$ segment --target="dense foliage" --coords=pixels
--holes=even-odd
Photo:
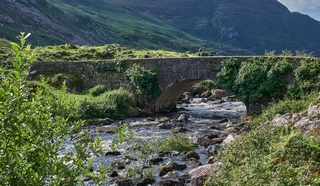
[[[70,139],[71,134],[76,134],[82,129],[83,121],[73,121],[67,118],[77,116],[77,110],[74,102],[70,100],[57,98],[47,87],[44,83],[39,86],[29,87],[27,81],[29,65],[35,60],[29,45],[25,46],[27,36],[22,33],[19,37],[21,45],[11,44],[15,54],[15,59],[11,62],[13,69],[8,70],[0,67],[0,78],[1,82],[0,93],[0,185],[75,185],[82,184],[84,178],[89,177],[98,182],[104,177],[104,168],[100,169],[102,175],[90,173],[87,167],[90,166],[90,158],[87,152],[88,149],[96,155],[100,153],[99,142],[99,138],[94,142],[83,136],[82,140],[74,143],[74,152],[69,154],[61,154],[65,140]]]
[[[127,69],[126,74],[126,75],[135,88],[137,93],[145,96],[148,98],[154,98],[160,95],[161,91],[158,85],[157,80],[156,73],[150,70],[136,64],[133,64],[131,68]]]
[[[281,98],[286,91],[287,86],[284,81],[284,76],[293,68],[291,64],[284,58],[279,59],[273,58],[251,58],[243,63],[237,59],[232,59],[232,58],[222,62],[222,68],[218,75],[219,79],[218,83],[228,92],[233,93],[242,101],[247,102],[257,101],[266,98]]]
[[[301,66],[294,71],[297,82],[302,91],[304,91],[319,90],[320,86],[319,79],[320,81],[320,60],[315,58],[309,57],[302,61]]]

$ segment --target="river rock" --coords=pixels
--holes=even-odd
[[[218,123],[224,123],[230,121],[226,118],[219,120]]]
[[[218,133],[212,133],[208,135],[208,138],[211,139],[218,138],[220,134],[221,133],[216,132]]]
[[[210,145],[209,147],[208,145],[207,152],[208,154],[212,155],[217,153],[217,149],[215,145]]]
[[[222,99],[222,98],[227,96],[227,95],[224,90],[220,89],[216,89],[212,91],[212,95],[216,95],[218,97],[216,98]]]
[[[117,184],[117,186],[134,186],[133,181],[132,183],[131,179],[120,177],[117,178],[112,180],[113,183]]]
[[[201,162],[194,158],[189,158],[187,161],[186,165],[188,166],[186,167],[195,168],[200,166],[203,164]]]
[[[210,95],[207,99],[210,101],[222,101],[215,95]]]
[[[118,171],[113,171],[115,170],[112,171],[109,173],[108,174],[109,177],[113,178],[119,176],[117,172]]]
[[[215,163],[214,162],[215,156],[211,156],[207,158],[209,159],[206,160],[206,163],[211,164]]]
[[[188,174],[184,174],[180,176],[179,175],[178,179],[180,182],[185,183],[185,184],[190,183],[190,176]]]
[[[116,168],[120,170],[125,169],[125,164],[124,163],[115,161],[116,162],[112,162],[111,165],[113,168]]]
[[[197,144],[206,148],[210,145],[214,145],[216,142],[212,139],[200,137],[197,139]]]
[[[151,185],[156,182],[155,181],[155,180],[151,178],[143,178],[137,181],[136,182],[136,186],[146,186]]]
[[[106,119],[98,119],[92,122],[91,125],[95,125],[99,126],[106,125],[110,125],[115,122],[113,120],[109,118],[104,118]]]
[[[229,145],[239,137],[237,134],[231,133],[233,134],[229,134],[226,139],[222,142],[222,146],[225,147]]]
[[[222,135],[230,135],[228,134],[233,133],[237,131],[236,127],[229,127],[225,129],[224,129],[221,134]]]
[[[211,96],[211,91],[208,90],[204,92],[199,96],[202,98],[207,98]]]
[[[169,172],[165,175],[162,177],[165,179],[176,179],[178,177],[178,173],[176,171],[172,171],[170,172]]]
[[[99,126],[101,127],[97,127],[96,130],[100,132],[111,133],[115,133],[116,129],[116,127],[114,126]]]
[[[183,122],[187,122],[188,120],[188,119],[187,115],[183,113],[183,114],[180,115],[176,120],[176,121]]]
[[[164,180],[157,182],[156,186],[184,186],[184,183],[180,182],[181,181],[171,180]]]
[[[202,166],[201,166],[194,169],[189,172],[189,175],[191,179],[191,181],[190,185],[192,186],[196,186],[203,185],[201,184],[205,181],[206,177],[215,172],[218,170],[216,165],[214,164],[210,164]]]
[[[119,156],[122,154],[118,151],[108,151],[110,152],[107,152],[106,151],[105,156],[109,157],[107,156]]]
[[[158,158],[154,158],[148,161],[148,163],[152,165],[156,164],[160,164],[159,163],[164,161],[165,160],[161,157],[156,157]]]
[[[169,172],[173,170],[183,170],[187,168],[187,166],[183,164],[179,164],[175,162],[168,162],[165,166],[161,167],[159,174],[159,176],[161,176],[165,175]]]
[[[171,132],[175,134],[178,133],[184,133],[190,131],[188,129],[181,127],[174,127],[176,128],[172,128],[171,131]]]
[[[186,160],[190,158],[194,158],[198,160],[200,159],[200,156],[198,155],[199,154],[193,151],[190,151],[186,153],[182,156],[182,160]]]

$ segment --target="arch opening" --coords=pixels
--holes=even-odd
[[[180,99],[185,92],[190,91],[190,88],[198,83],[202,83],[207,79],[187,79],[189,80],[184,80],[173,84],[164,90],[162,94],[156,99],[154,107],[156,112],[162,112],[170,110],[176,110],[179,102],[180,103],[181,103],[181,99]],[[201,102],[202,100],[210,102],[210,104],[227,104],[224,102],[237,102],[233,104],[243,105],[241,106],[245,107],[238,111],[246,114],[247,110],[245,104],[240,102],[236,100],[235,96],[231,96],[227,94],[222,90],[217,87],[214,87],[210,86],[213,88],[198,91],[198,93],[192,92],[188,92],[192,94],[190,97],[193,101],[194,102]],[[194,94],[199,94],[203,93],[203,96],[197,96]],[[205,92],[203,92],[203,91],[205,90],[209,90]],[[226,113],[228,112],[227,110]]]

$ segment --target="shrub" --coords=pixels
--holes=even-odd
[[[310,92],[311,90],[318,89],[320,88],[320,62],[318,59],[314,58],[308,57],[302,63],[300,67],[294,70],[295,76],[296,79],[300,87],[303,91]]]
[[[187,136],[183,135],[178,135],[176,136],[171,136],[167,138],[166,138],[161,142],[160,146],[159,146],[161,150],[166,151],[177,151],[181,152],[186,151],[190,151],[194,148],[194,144],[190,142],[190,140]]]
[[[80,106],[82,113],[82,118],[84,119],[103,118],[107,117],[116,118],[120,118],[126,116],[128,113],[128,108],[135,105],[134,98],[133,94],[127,90],[123,88],[120,88],[120,89],[109,91],[102,94],[98,97],[82,101],[80,105]]]
[[[131,68],[127,69],[125,73],[128,78],[130,81],[134,86],[138,94],[146,96],[148,98],[155,98],[161,94],[161,91],[158,85],[157,80],[156,73],[150,70],[136,64],[133,64]]]
[[[218,88],[219,88],[219,84],[218,86],[217,83],[211,80],[205,80],[201,82],[196,84],[195,86],[199,89],[200,92],[203,92],[208,90],[212,90]]]
[[[63,113],[67,110],[77,110],[75,106],[74,102],[65,99],[61,100],[57,100],[50,91],[43,86],[35,86],[34,88],[26,86],[29,66],[34,60],[30,46],[25,46],[26,38],[22,32],[19,37],[20,41],[20,45],[13,43],[12,47],[15,52],[15,61],[12,61],[13,70],[5,70],[0,67],[0,78],[1,82],[0,97],[0,185],[79,185],[83,183],[83,178],[89,177],[98,182],[103,179],[105,172],[103,168],[100,169],[100,174],[90,173],[86,166],[90,166],[90,157],[86,150],[87,149],[97,155],[101,152],[99,146],[100,141],[98,137],[95,143],[89,140],[82,140],[74,144],[75,149],[73,153],[60,155],[63,143],[73,134],[82,129],[83,121],[71,121]]]
[[[228,92],[236,94],[236,95],[241,101],[248,102],[248,101],[252,102],[260,100],[264,98],[278,98],[282,97],[286,91],[286,86],[284,82],[284,75],[288,73],[293,68],[291,64],[286,61],[286,59],[266,58],[252,58],[242,64],[239,60],[234,59],[230,59],[222,63],[223,66],[221,70],[218,74],[219,79],[218,83]]]
[[[96,85],[96,86],[90,89],[89,88],[89,93],[93,96],[95,97],[100,95],[108,90],[108,87],[105,85]]]

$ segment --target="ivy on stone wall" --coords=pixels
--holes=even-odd
[[[126,65],[126,61],[122,60],[118,60],[120,61],[110,61],[96,62],[95,67],[97,72],[124,72],[125,70]]]
[[[161,91],[158,85],[157,80],[156,74],[155,72],[145,68],[136,64],[133,64],[130,68],[126,70],[125,74],[126,76],[130,81],[133,85],[137,93],[147,97],[148,98],[155,98],[161,94]]]

